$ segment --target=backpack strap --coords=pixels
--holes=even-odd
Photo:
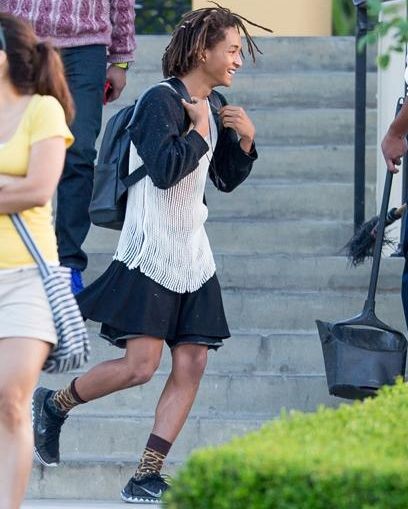
[[[147,170],[144,164],[138,168],[130,174],[123,178],[121,181],[127,190],[130,186],[131,186],[135,184],[142,179],[147,176]]]

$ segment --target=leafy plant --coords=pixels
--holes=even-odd
[[[384,53],[378,56],[378,63],[381,68],[386,68],[389,64],[392,52],[396,52],[401,53],[405,52],[405,47],[408,41],[408,23],[407,19],[400,16],[395,5],[387,5],[379,0],[367,0],[368,12],[373,19],[377,19],[381,11],[386,15],[386,21],[378,22],[374,25],[373,29],[362,38],[359,44],[361,48],[368,44],[373,44],[377,42],[379,38],[383,37],[390,33],[392,34],[392,42]]]
[[[136,32],[139,34],[162,34],[171,33],[183,14],[192,8],[192,0],[140,0],[136,2],[141,7],[136,10]]]
[[[342,406],[336,410],[322,407],[314,414],[305,414],[298,412],[283,415],[279,420],[264,425],[260,430],[235,439],[223,446],[208,448],[195,452],[176,476],[165,499],[168,509],[408,509],[408,442],[406,438],[406,423],[408,419],[408,388],[401,380],[396,386],[384,388],[377,398]]]
[[[332,22],[333,34],[339,36],[345,36],[354,34],[355,30],[356,16],[356,10],[353,4],[350,0],[332,0]]]

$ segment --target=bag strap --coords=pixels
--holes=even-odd
[[[16,213],[8,214],[21,239],[34,260],[37,264],[41,275],[43,279],[49,276],[51,272],[46,262],[40,252],[20,215]]]

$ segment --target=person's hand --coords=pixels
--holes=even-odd
[[[208,105],[206,100],[199,99],[195,97],[191,97],[191,103],[189,103],[182,98],[182,103],[192,122],[195,130],[204,138],[208,135],[209,131],[209,123],[208,118],[209,116]]]
[[[241,148],[246,152],[250,152],[255,136],[255,127],[248,115],[242,107],[228,105],[220,108],[220,116],[224,127],[228,127],[234,129],[240,137]]]
[[[112,91],[108,97],[107,102],[112,102],[116,100],[120,96],[122,91],[126,85],[126,70],[119,67],[111,63],[107,71],[107,81],[111,83],[112,87]]]
[[[398,173],[398,169],[397,166],[401,164],[401,159],[405,154],[408,148],[408,145],[405,137],[402,137],[395,135],[389,130],[385,136],[381,144],[382,151],[386,164],[388,170],[393,173]]]

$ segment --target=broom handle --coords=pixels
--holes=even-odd
[[[387,169],[382,201],[374,249],[372,266],[369,289],[367,299],[364,306],[363,314],[368,313],[375,313],[375,298],[378,280],[384,234],[385,229],[386,217],[388,209],[392,183],[393,178],[393,174]],[[397,103],[395,116],[397,116],[404,102],[404,98],[400,97]]]
[[[382,202],[377,231],[376,239],[374,249],[372,266],[368,296],[363,310],[369,310],[374,311],[375,307],[375,298],[378,280],[382,249],[385,227],[386,217],[388,209],[391,189],[393,177],[393,173],[387,170]]]

